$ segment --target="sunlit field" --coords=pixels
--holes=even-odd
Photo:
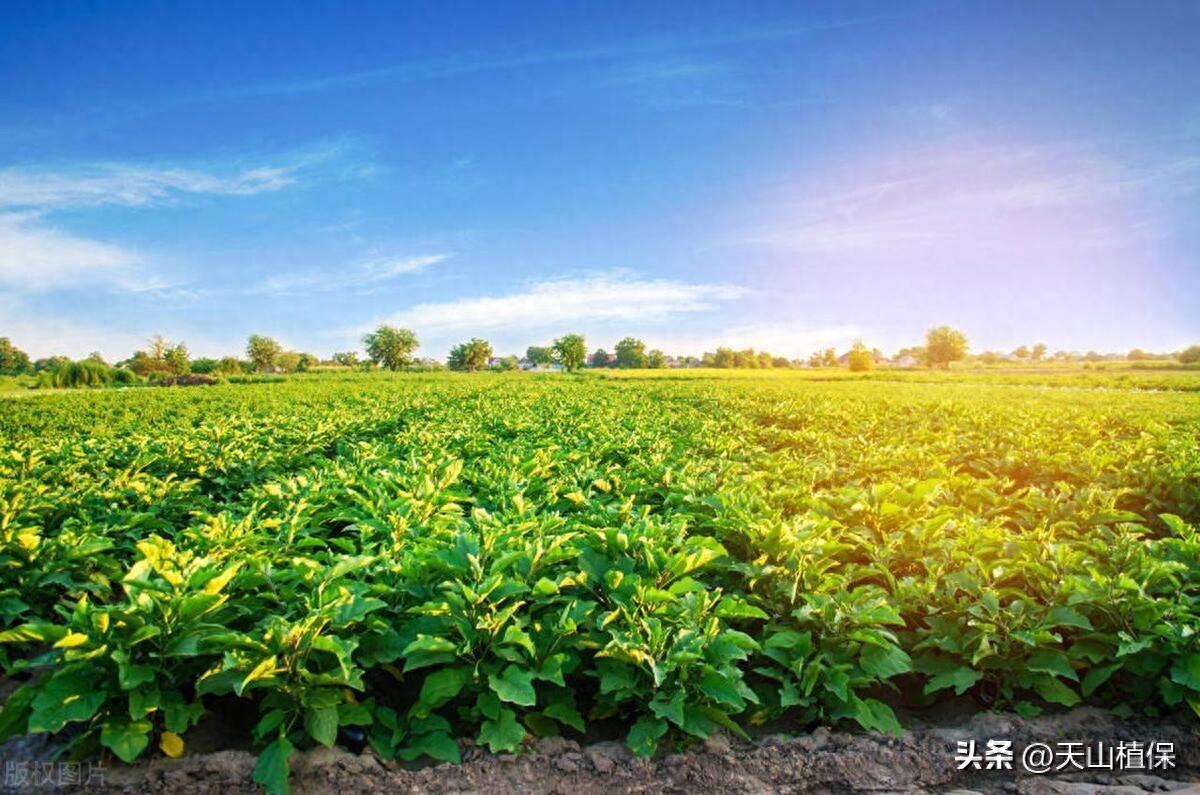
[[[82,756],[107,749],[122,760],[183,753],[195,726],[248,709],[260,783],[281,786],[291,749],[365,741],[383,758],[457,760],[463,740],[510,753],[529,736],[619,734],[638,755],[705,737],[718,728],[740,734],[763,724],[797,728],[820,722],[892,731],[936,702],[971,711],[1000,706],[1027,715],[1083,703],[1150,715],[1200,709],[1200,407],[1197,374],[877,372],[865,378],[818,372],[707,372],[610,375],[317,374],[266,384],[86,391],[0,399],[0,627],[0,659],[14,691],[0,716],[4,736],[53,731]]]

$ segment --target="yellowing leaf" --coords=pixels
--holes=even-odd
[[[183,739],[176,733],[166,731],[161,734],[159,745],[164,754],[171,758],[178,758],[183,755],[185,746]]]

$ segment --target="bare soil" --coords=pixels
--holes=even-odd
[[[553,738],[531,741],[519,756],[498,756],[467,744],[463,750],[463,764],[414,767],[381,761],[368,750],[358,755],[337,749],[318,749],[297,754],[292,760],[292,788],[294,793],[568,793],[572,795],[621,792],[842,793],[858,792],[1019,793],[1031,795],[1137,795],[1160,792],[1200,795],[1200,722],[1121,720],[1096,709],[1078,709],[1059,715],[1023,719],[1013,715],[985,713],[955,723],[909,729],[900,737],[819,729],[795,736],[769,735],[746,742],[719,735],[689,749],[650,760],[633,758],[622,744],[607,741],[583,746],[569,739]],[[104,785],[88,787],[89,792],[188,795],[258,793],[252,779],[255,756],[243,750],[225,750],[126,766],[110,764],[103,770]],[[1163,770],[1089,771],[1068,770],[1036,776],[1021,770],[1019,749],[1033,742],[1113,743],[1132,740],[1174,742],[1175,767]],[[958,770],[955,757],[956,742],[974,739],[982,749],[987,739],[1010,739],[1019,753],[1013,771]],[[36,738],[24,738],[0,745],[0,760],[45,758],[50,744]],[[35,788],[0,787],[2,792],[33,792]]]

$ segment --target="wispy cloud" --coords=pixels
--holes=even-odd
[[[281,190],[298,182],[303,171],[341,159],[343,144],[338,141],[320,144],[274,158],[274,162],[245,167],[218,163],[203,167],[183,165],[98,162],[45,165],[23,165],[0,168],[0,285],[14,290],[41,291],[88,284],[101,284],[124,291],[165,290],[160,280],[148,273],[146,257],[116,243],[86,238],[61,228],[54,220],[56,212],[108,206],[141,207],[169,204],[190,196],[246,196]],[[384,261],[364,264],[360,279],[387,278],[407,263]]]
[[[375,286],[401,276],[420,272],[449,259],[451,254],[431,254],[433,255],[398,257],[375,257],[344,268],[272,276],[261,283],[241,291],[247,294],[287,294],[325,292],[334,290],[363,288]]]
[[[473,333],[501,329],[576,328],[583,324],[601,321],[624,320],[644,321],[668,318],[679,314],[711,311],[723,303],[741,298],[749,293],[744,287],[728,284],[695,284],[663,279],[650,279],[625,271],[616,271],[575,279],[553,279],[533,283],[522,291],[498,296],[472,297],[452,301],[419,304],[387,318],[385,322],[415,328],[433,337],[455,332]]]
[[[164,202],[179,194],[248,195],[280,189],[294,183],[293,167],[259,167],[224,176],[194,170],[175,168],[150,168],[124,164],[88,164],[82,166],[57,169],[26,167],[11,168],[0,171],[0,208],[47,209],[112,204],[116,205],[139,206]]]
[[[898,18],[899,14],[875,16],[806,24],[782,24],[702,34],[650,37],[638,40],[582,48],[501,53],[475,53],[435,59],[417,60],[374,68],[287,82],[262,83],[221,92],[225,96],[249,96],[273,94],[300,94],[395,82],[409,82],[448,78],[478,73],[520,69],[528,67],[611,61],[630,58],[659,56],[753,43],[792,39],[818,33],[875,24]]]
[[[92,283],[105,283],[129,288],[136,285],[132,270],[141,262],[138,254],[113,244],[79,237],[40,222],[37,216],[23,213],[0,214],[0,285],[11,290],[40,291]]]
[[[926,249],[959,254],[987,247],[1028,245],[1036,240],[1047,246],[1083,244],[1100,239],[1111,241],[1117,217],[1130,224],[1120,205],[1135,194],[1154,199],[1196,192],[1200,187],[1200,156],[1139,163],[1120,162],[1084,146],[1035,147],[1003,147],[921,155],[870,164],[855,173],[837,174],[804,187],[801,199],[776,203],[777,220],[747,233],[740,241],[802,253],[884,257],[900,262]]]

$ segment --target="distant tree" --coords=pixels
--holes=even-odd
[[[86,357],[85,361],[95,362],[107,366],[111,366],[99,351],[93,351]]]
[[[735,366],[737,358],[735,353],[731,348],[725,347],[718,347],[713,357],[713,362],[712,366],[718,368],[731,368]]]
[[[287,373],[294,373],[299,371],[301,364],[301,353],[294,351],[283,351],[276,357],[275,364],[276,368]]]
[[[219,374],[230,375],[243,373],[246,369],[241,361],[235,357],[227,356],[220,359],[216,364],[214,371]]]
[[[262,373],[274,371],[278,360],[283,351],[281,345],[274,339],[259,335],[252,335],[248,340],[246,355],[250,362],[253,371]]]
[[[71,362],[70,358],[60,355],[53,356],[39,359],[34,362],[34,373],[48,372],[52,372]]]
[[[818,368],[822,366],[823,360],[822,352],[817,351],[810,355],[807,361],[807,366],[811,368]]]
[[[1026,359],[1030,357],[1030,350],[1025,346],[1023,345],[1013,350],[1013,356],[1020,359]]]
[[[822,354],[822,366],[829,367],[837,366],[837,358],[835,349],[831,347],[824,350]]]
[[[374,331],[364,336],[363,341],[368,357],[378,365],[390,370],[397,370],[411,363],[413,354],[420,344],[414,332],[408,329],[381,325]]]
[[[472,339],[456,346],[450,351],[448,362],[449,369],[472,372],[486,367],[493,353],[493,348],[487,341],[477,338]]]
[[[931,367],[948,368],[950,363],[965,358],[968,348],[968,341],[962,333],[948,326],[940,326],[927,331],[925,350],[927,364]]]
[[[716,354],[712,352],[706,352],[701,355],[699,367],[712,368],[717,366],[716,359]]]
[[[626,337],[617,343],[615,349],[617,366],[624,369],[637,368],[644,368],[648,365],[644,342],[634,337]]]
[[[773,368],[788,368],[792,366],[792,362],[785,357],[781,356],[773,357],[772,364]]]
[[[338,352],[333,354],[332,361],[338,365],[348,367],[353,367],[359,364],[358,354],[354,352]]]
[[[660,369],[665,367],[666,363],[664,352],[658,349],[651,349],[647,355],[647,366],[652,369]]]
[[[602,348],[597,348],[590,356],[588,360],[589,366],[593,368],[605,368],[609,366],[609,354]]]
[[[515,371],[519,365],[518,359],[514,354],[500,358],[494,366],[494,370],[505,371]]]
[[[190,372],[197,374],[210,374],[215,371],[218,363],[216,359],[205,357],[200,357],[190,361]]]
[[[172,345],[160,335],[156,335],[149,340],[147,353],[152,359],[161,360],[165,360],[167,351]]]
[[[766,351],[762,351],[758,353],[757,359],[759,368],[768,369],[774,367],[774,358]]]
[[[1094,362],[1103,360],[1103,355],[1096,351],[1092,350],[1083,355],[1084,360],[1088,362]]]
[[[994,351],[983,351],[978,357],[981,362],[986,365],[993,365],[998,363],[1001,358],[1000,354]]]
[[[552,364],[554,361],[554,351],[552,347],[536,346],[528,346],[526,353],[526,358],[533,366],[543,366]]]
[[[185,344],[181,342],[167,348],[162,357],[171,372],[177,375],[188,373],[190,368],[190,356],[187,348]]]
[[[871,370],[874,365],[874,357],[861,341],[856,341],[848,355],[848,366],[850,371],[855,372],[861,372]]]
[[[300,372],[307,372],[312,369],[312,367],[319,365],[320,361],[316,355],[305,352],[300,352],[299,355],[300,359],[297,371]]]
[[[13,375],[21,374],[32,370],[32,365],[27,354],[13,345],[8,337],[0,337],[0,374]]]
[[[1200,345],[1192,345],[1179,354],[1178,359],[1179,363],[1190,364],[1200,362]]]
[[[1126,359],[1132,361],[1141,361],[1145,360],[1150,356],[1145,351],[1139,348],[1134,348],[1126,355]]]
[[[568,371],[573,372],[581,368],[584,364],[586,357],[586,350],[584,337],[579,334],[568,334],[555,340],[552,346],[556,360]]]
[[[1041,361],[1045,356],[1047,352],[1047,346],[1043,343],[1037,343],[1032,348],[1030,352],[1030,357],[1035,361]]]

